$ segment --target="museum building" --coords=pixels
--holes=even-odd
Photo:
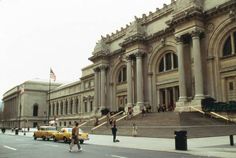
[[[58,86],[50,92],[50,104],[44,105],[49,108],[47,111],[50,118],[58,120],[59,126],[66,126],[71,125],[73,121],[80,119],[93,117],[98,112],[106,108],[112,111],[116,111],[133,107],[134,111],[138,111],[144,107],[151,107],[151,111],[156,112],[160,106],[164,106],[168,111],[181,111],[188,110],[190,106],[199,108],[201,105],[201,99],[208,97],[212,97],[219,101],[225,102],[236,100],[236,0],[222,0],[218,1],[206,0],[172,0],[170,5],[164,4],[162,9],[157,8],[154,12],[149,12],[149,15],[144,14],[140,17],[135,17],[134,21],[111,34],[104,36],[97,42],[91,57],[88,59],[94,63],[83,69],[81,79],[75,82]],[[9,94],[5,94],[3,100],[5,104],[6,99]]]

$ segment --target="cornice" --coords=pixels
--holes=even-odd
[[[231,0],[231,1],[225,3],[219,6],[217,6],[211,9],[204,12],[204,16],[206,21],[207,21],[212,18],[222,15],[222,13],[226,13],[230,11],[231,9],[232,11],[236,10],[236,2],[235,0]]]
[[[132,45],[136,43],[140,43],[141,41],[141,43],[145,42],[146,37],[144,36],[146,35],[141,35],[137,34],[137,35],[132,36],[128,38],[122,43],[119,44],[120,46],[124,48],[125,47],[131,46]]]
[[[151,35],[147,36],[145,40],[147,41],[145,42],[150,42],[154,41],[159,40],[169,35],[174,33],[175,29],[172,27],[168,27],[170,28],[167,28],[163,30],[157,32]]]
[[[201,20],[203,21],[204,19],[204,15],[203,11],[199,8],[196,8],[193,7],[189,8],[189,9],[174,15],[172,19],[166,22],[167,25],[171,27],[175,27],[175,26],[190,20],[192,20],[196,19]]]

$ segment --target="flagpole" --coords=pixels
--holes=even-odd
[[[49,123],[49,117],[50,113],[49,115],[50,111],[50,98],[51,84],[51,77],[49,75],[49,89],[48,96],[49,94],[48,103],[48,108],[47,121],[48,125]]]

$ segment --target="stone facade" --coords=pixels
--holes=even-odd
[[[48,82],[44,82],[36,80],[30,80],[32,81],[27,81],[13,88],[5,93],[3,97],[4,106],[3,115],[3,121],[2,119],[3,125],[1,125],[8,128],[21,127],[19,128],[26,127],[35,127],[38,125],[42,125],[46,123],[48,118],[47,105],[47,97],[49,86]],[[56,83],[52,83],[51,88],[53,89],[61,84]]]
[[[170,110],[174,109],[177,111],[188,110],[189,106],[200,106],[201,99],[210,96],[214,98],[218,101],[225,101],[236,100],[236,10],[236,0],[222,0],[218,1],[208,0],[172,0],[170,5],[164,4],[162,9],[157,8],[155,12],[151,12],[147,15],[143,14],[141,18],[135,17],[134,21],[114,33],[101,38],[96,45],[89,60],[94,63],[82,70],[83,74],[80,80],[72,83],[60,86],[53,90],[50,94],[50,104],[48,110],[50,116],[50,120],[56,120],[59,126],[66,126],[71,125],[73,121],[93,117],[96,113],[102,109],[107,108],[111,111],[116,111],[133,107],[135,111],[139,111],[143,106],[151,106],[152,111],[156,111],[161,104]],[[11,96],[15,95],[17,106],[19,95],[19,87],[16,87],[15,92],[4,97],[4,102]],[[15,108],[8,117],[11,119],[20,112]]]
[[[53,90],[50,94],[50,104],[49,108],[50,120],[55,120],[57,124],[57,126],[72,126],[75,120],[76,121],[81,121],[82,119],[86,119],[94,116],[94,112],[96,109],[96,107],[94,103],[94,80],[93,65],[92,65],[82,69],[82,76],[80,80],[67,84],[62,85]]]
[[[223,101],[236,100],[236,75],[235,62],[236,22],[235,18],[236,0],[224,0],[220,1],[204,0],[172,0],[170,5],[164,5],[162,9],[158,9],[154,12],[150,12],[148,16],[144,14],[141,18],[135,17],[135,21],[106,37],[102,37],[97,44],[90,59],[94,63],[95,75],[95,92],[95,101],[98,107],[102,108],[107,107],[113,111],[131,106],[136,110],[140,110],[143,106],[150,105],[155,112],[161,104],[170,109],[174,109],[178,111],[187,110],[189,106],[200,106],[200,100],[209,95],[219,101]]]

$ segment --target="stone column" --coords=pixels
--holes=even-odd
[[[143,74],[142,63],[142,59],[143,53],[141,52],[139,52],[135,54],[136,56],[136,73],[137,77],[136,75],[137,83],[136,82],[137,90],[137,104],[135,105],[139,106],[143,106],[144,102],[143,89]]]
[[[54,103],[50,102],[50,112],[49,116],[53,116],[53,104]]]
[[[174,105],[176,101],[176,95],[175,91],[176,93],[175,87],[176,86],[172,87],[173,97],[173,101]]]
[[[178,64],[179,80],[179,89],[180,93],[179,102],[185,102],[187,101],[186,84],[185,73],[184,60],[183,43],[181,36],[176,38],[177,42],[177,46],[178,60]]]
[[[201,55],[200,38],[200,32],[197,31],[192,33],[193,50],[194,66],[194,71],[195,87],[195,100],[203,99],[204,98],[203,81],[203,77],[202,64]]]
[[[132,97],[133,96],[132,91],[132,60],[130,56],[128,56],[127,59],[127,105],[128,107],[132,107],[133,106],[133,102]]]
[[[148,73],[148,91],[149,95],[148,93],[149,99],[149,103],[152,107],[153,110],[155,110],[155,104],[154,106],[153,101],[152,96],[153,98],[152,93],[153,86],[152,83],[152,79],[153,73],[149,72],[151,73]]]
[[[96,111],[99,106],[99,101],[98,100],[99,94],[98,96],[99,92],[99,68],[94,68],[95,77],[94,78],[95,83],[94,88],[95,95],[94,96],[94,111]]]
[[[101,106],[100,104],[101,108],[102,109],[106,107],[105,102],[105,84],[106,80],[105,82],[106,74],[105,72],[107,67],[106,65],[102,65],[100,66],[101,72]]]
[[[231,40],[232,50],[232,54],[236,54],[235,46],[235,42],[234,42],[236,39],[234,39],[234,34],[232,32],[230,36]]]

